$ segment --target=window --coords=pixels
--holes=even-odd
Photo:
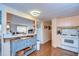
[[[27,26],[18,25],[17,28],[17,32],[22,33],[27,33]]]

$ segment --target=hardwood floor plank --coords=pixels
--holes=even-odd
[[[30,54],[29,56],[77,56],[79,54],[69,51],[59,48],[55,48],[51,46],[51,41],[50,41],[46,43],[42,45],[41,44],[41,49],[38,51],[36,51]]]

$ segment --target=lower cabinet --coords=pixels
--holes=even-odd
[[[33,38],[27,39],[22,40],[24,39],[17,39],[17,40],[12,42],[11,45],[11,52],[13,56],[16,56],[17,55],[16,52],[28,47],[32,46],[32,49],[31,49],[24,54],[25,55],[27,56],[28,55],[34,51],[36,50],[36,40],[34,36]]]

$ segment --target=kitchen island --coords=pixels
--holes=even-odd
[[[32,49],[26,52],[25,51],[25,55],[29,55],[31,53],[36,50],[36,35],[34,34],[20,34],[14,35],[8,34],[3,36],[4,42],[4,48],[7,50],[3,53],[6,55],[13,56],[18,55],[15,53],[23,49],[28,47],[32,47]]]

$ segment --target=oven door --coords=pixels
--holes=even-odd
[[[72,46],[70,47],[78,48],[78,39],[76,38],[71,38],[67,37],[69,38],[65,37],[67,38],[62,38],[62,40],[61,40],[63,45]]]

